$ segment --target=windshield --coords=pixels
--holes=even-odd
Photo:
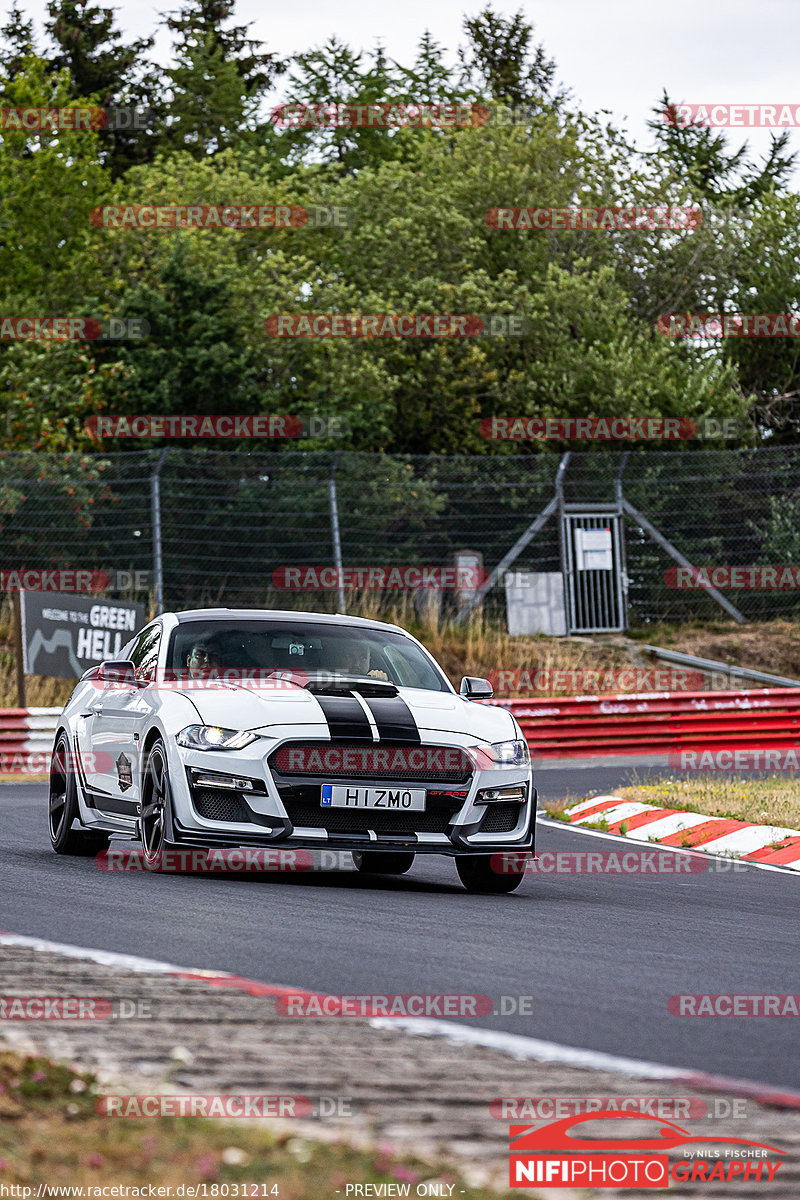
[[[414,642],[400,633],[352,626],[306,622],[297,620],[190,621],[179,625],[172,633],[166,661],[168,678],[234,677],[240,672],[243,683],[252,677],[294,672],[301,683],[316,678],[351,676],[387,681],[397,686],[446,692],[451,690],[444,676]]]

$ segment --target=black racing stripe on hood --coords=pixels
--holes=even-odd
[[[363,700],[373,714],[381,741],[388,741],[416,745],[421,745],[421,737],[414,716],[401,696],[383,697],[364,696]]]
[[[331,737],[335,739],[356,739],[372,742],[373,738],[371,726],[361,705],[355,697],[347,695],[330,695],[318,694],[314,697],[320,705],[327,720]]]

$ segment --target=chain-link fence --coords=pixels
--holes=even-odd
[[[281,591],[272,577],[286,565],[329,566],[336,562],[331,503],[335,496],[343,566],[446,565],[461,551],[481,553],[486,571],[494,569],[555,496],[564,506],[626,503],[625,530],[630,624],[726,616],[707,590],[670,586],[668,571],[676,561],[629,512],[635,508],[681,556],[694,565],[800,565],[800,446],[748,450],[595,452],[571,453],[556,488],[559,454],[439,457],[295,452],[255,453],[173,449],[106,455],[0,454],[0,555],[3,568],[91,567],[116,575],[117,595],[136,593],[136,571],[155,603],[159,513],[164,608],[171,609],[210,605],[336,608],[337,592]],[[749,621],[791,614],[797,610],[796,590],[757,586],[723,592]],[[513,570],[560,571],[560,511],[555,510],[513,563]],[[506,611],[502,575],[483,599],[486,611],[499,615]],[[455,607],[454,597],[445,595],[444,606]]]

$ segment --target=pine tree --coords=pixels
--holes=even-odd
[[[445,64],[441,45],[434,40],[429,30],[425,30],[420,40],[414,65],[406,74],[417,89],[417,98],[422,102],[432,102],[445,101],[456,97],[457,87],[452,69]]]
[[[680,121],[677,108],[664,91],[660,104],[653,109],[654,118],[647,123],[655,135],[659,150],[673,166],[677,177],[688,181],[696,197],[723,206],[748,206],[782,187],[793,171],[796,154],[784,154],[789,138],[789,130],[772,136],[769,154],[761,167],[747,159],[749,145],[745,142],[734,152],[728,152],[726,135],[721,131],[699,124],[684,124]]]
[[[274,55],[264,52],[259,42],[248,37],[249,25],[224,26],[233,16],[234,0],[187,0],[179,11],[166,16],[164,24],[177,37],[174,49],[175,65],[166,71],[172,93],[166,113],[167,130],[165,140],[170,147],[195,150],[200,156],[236,143],[254,121],[260,101],[285,67]]]
[[[478,89],[478,95],[518,106],[529,106],[547,96],[551,102],[563,98],[561,93],[553,94],[553,84],[556,68],[554,60],[548,59],[541,44],[532,47],[534,28],[526,19],[521,9],[511,18],[503,17],[488,6],[475,17],[465,19],[463,25],[470,44],[460,52],[465,81]]]
[[[7,22],[0,30],[0,34],[7,48],[0,47],[0,72],[9,80],[15,79],[23,68],[23,59],[37,53],[34,39],[33,20],[25,19],[16,2],[9,12]]]
[[[89,0],[49,0],[47,30],[57,47],[57,52],[49,57],[51,71],[66,69],[70,72],[72,97],[81,100],[95,98],[99,106],[112,109],[136,109],[139,116],[111,116],[108,127],[101,130],[101,152],[116,177],[132,164],[151,160],[155,149],[156,133],[151,115],[153,98],[159,91],[155,69],[145,57],[156,39],[149,37],[125,44],[115,25],[114,10],[92,4]]]

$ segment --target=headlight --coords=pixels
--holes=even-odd
[[[494,744],[488,747],[480,747],[480,753],[490,760],[485,766],[489,767],[526,767],[530,765],[530,756],[527,742],[523,739],[516,739]]]
[[[177,737],[178,744],[186,748],[202,750],[239,750],[249,745],[258,738],[258,734],[247,731],[241,731],[213,726],[201,725],[191,725],[182,730]]]

